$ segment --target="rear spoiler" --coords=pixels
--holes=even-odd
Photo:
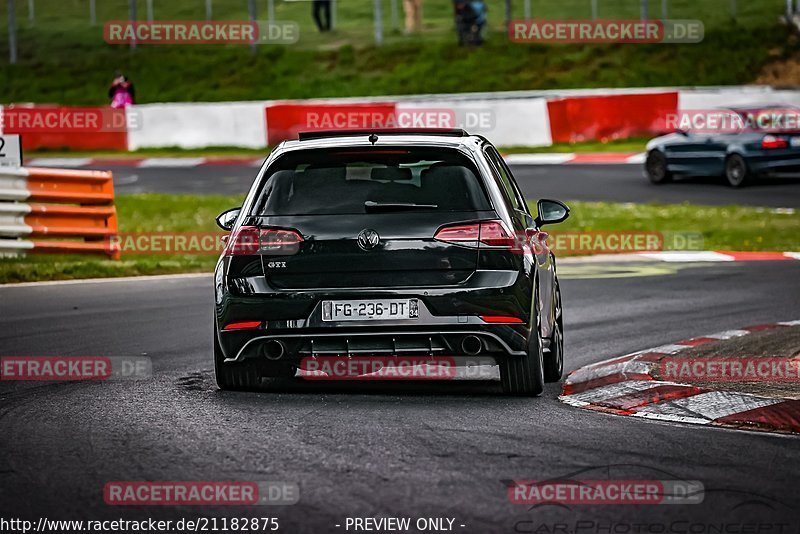
[[[370,129],[332,130],[328,131],[324,130],[317,131],[301,132],[297,135],[300,141],[337,137],[349,137],[365,135],[430,135],[454,137],[467,137],[471,135],[462,129],[432,128],[410,128],[406,129],[397,128],[393,129]]]

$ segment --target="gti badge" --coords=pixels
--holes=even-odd
[[[367,251],[372,249],[376,247],[380,242],[380,237],[378,233],[374,230],[370,229],[365,229],[360,232],[357,238],[357,243],[361,249]]]

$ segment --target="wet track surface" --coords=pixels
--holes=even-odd
[[[236,516],[280,518],[281,532],[340,532],[347,516],[455,517],[456,532],[560,532],[567,534],[655,532],[742,532],[740,523],[783,524],[761,532],[800,532],[798,438],[624,418],[572,408],[557,401],[560,385],[550,384],[538,400],[498,396],[496,383],[381,384],[329,386],[281,384],[276,393],[233,393],[216,391],[211,370],[212,278],[204,277],[0,288],[0,355],[150,355],[154,368],[153,380],[91,383],[0,384],[0,506],[3,517],[95,518]],[[568,370],[623,353],[725,329],[797,318],[800,295],[800,265],[796,261],[672,266],[656,276],[605,277],[611,267],[562,265]],[[109,507],[102,501],[103,484],[117,480],[273,480],[299,483],[301,502],[290,507],[220,508]],[[588,479],[681,479],[701,481],[705,488],[702,504],[637,506],[571,505],[526,506],[509,503],[504,480],[570,477]],[[712,530],[724,524],[741,530]]]
[[[762,179],[745,188],[739,190],[728,188],[717,178],[693,178],[683,179],[661,186],[653,186],[643,177],[640,165],[527,165],[511,167],[525,195],[530,198],[538,198],[545,195],[564,200],[677,203],[688,202],[696,204],[719,205],[736,204],[773,207],[800,207],[800,178],[790,177]],[[249,189],[258,169],[251,166],[201,166],[193,168],[150,168],[114,167],[115,188],[118,193],[164,192],[198,194],[241,194]]]

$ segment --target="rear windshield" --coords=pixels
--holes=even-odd
[[[361,214],[371,212],[415,211],[472,211],[489,210],[490,206],[474,165],[469,159],[455,150],[419,148],[389,149],[383,147],[374,149],[362,148],[355,150],[309,150],[290,153],[277,160],[268,170],[258,201],[254,205],[254,216],[337,214]]]

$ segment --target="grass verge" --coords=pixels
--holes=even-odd
[[[384,45],[374,45],[372,2],[338,2],[337,31],[320,35],[312,24],[310,2],[275,2],[276,20],[297,22],[301,39],[295,44],[258,46],[255,55],[244,45],[140,45],[134,52],[126,45],[109,45],[103,40],[103,22],[128,19],[127,0],[98,1],[97,24],[90,25],[85,1],[36,0],[36,21],[28,22],[27,2],[16,1],[19,57],[18,65],[0,64],[1,101],[95,105],[108,104],[106,91],[115,69],[122,69],[136,84],[138,102],[213,101],[411,94],[594,87],[615,87],[719,85],[750,83],[769,62],[791,57],[798,45],[789,41],[790,31],[776,22],[786,7],[783,0],[740,2],[734,19],[730,2],[719,0],[670,0],[669,18],[701,20],[706,27],[703,42],[695,44],[542,45],[509,43],[504,26],[505,3],[501,0],[488,0],[489,16],[486,45],[474,50],[457,46],[451,2],[426,2],[422,32],[408,36],[394,28],[389,9],[384,9]],[[206,18],[202,2],[196,0],[156,1],[155,16],[157,20],[194,20]],[[536,17],[558,19],[590,17],[590,3],[586,2],[540,2],[535,8]],[[603,3],[599,16],[603,18],[638,19],[640,4],[632,1]],[[214,2],[214,20],[246,20],[247,2]],[[8,38],[4,24],[0,24],[0,57],[8,57]],[[523,18],[524,2],[512,2],[513,18]],[[654,2],[650,2],[653,17],[660,17]]]
[[[567,223],[547,229],[556,235],[560,232],[675,232],[698,233],[702,235],[702,248],[708,250],[774,251],[800,251],[800,212],[735,206],[719,207],[684,205],[642,205],[594,202],[571,202],[572,214]],[[121,261],[112,261],[101,257],[52,255],[0,259],[0,283],[103,277],[166,274],[189,272],[212,272],[217,255],[133,255],[123,253]],[[121,234],[217,232],[214,220],[219,213],[242,202],[239,196],[206,196],[142,194],[120,196],[117,200]]]

